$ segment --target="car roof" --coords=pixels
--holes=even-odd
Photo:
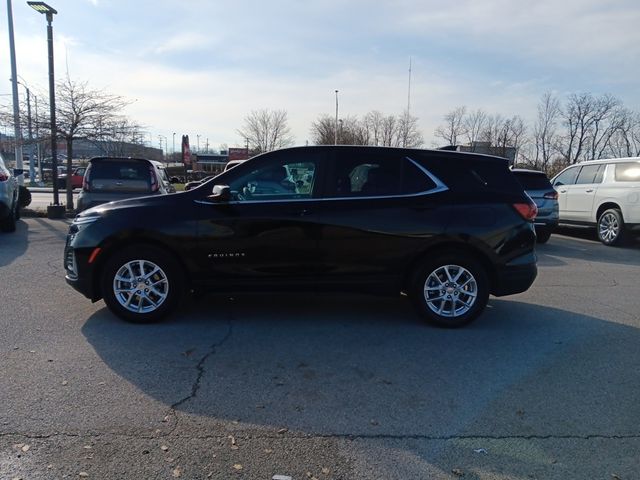
[[[92,157],[88,162],[92,162],[96,160],[103,161],[109,161],[107,162],[116,161],[139,161],[148,162],[153,164],[157,166],[163,166],[161,162],[144,158],[134,157],[120,157],[103,156],[99,157]]]
[[[617,158],[603,159],[583,161],[571,166],[576,166],[593,164],[612,163],[617,163],[636,162],[640,162],[640,157],[625,157],[621,158]]]
[[[413,152],[422,154],[427,153],[433,154],[434,156],[455,158],[484,160],[490,162],[509,162],[506,158],[493,155],[489,155],[473,152],[468,152],[452,151],[437,149],[426,149],[380,146],[341,145],[318,145],[314,146],[304,146],[288,147],[277,151],[301,151],[334,150],[348,150],[353,149],[385,152],[394,150],[404,152],[409,155]],[[264,154],[258,155],[252,158],[256,158],[271,152],[265,152]]]
[[[512,169],[510,170],[514,173],[534,174],[536,174],[546,176],[546,173],[542,171],[537,170],[525,169]]]

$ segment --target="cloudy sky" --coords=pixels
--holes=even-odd
[[[125,113],[148,128],[154,145],[158,147],[158,134],[168,137],[171,151],[173,135],[189,134],[194,147],[199,134],[202,149],[207,139],[211,147],[241,145],[243,141],[236,132],[249,112],[256,109],[286,109],[297,145],[310,140],[310,124],[321,114],[335,113],[335,89],[339,90],[340,116],[361,115],[375,108],[387,114],[400,114],[407,106],[409,58],[412,58],[411,113],[417,116],[428,146],[433,142],[433,131],[447,112],[460,105],[506,116],[517,114],[532,122],[540,95],[551,90],[561,97],[573,92],[610,93],[620,98],[627,107],[640,112],[640,3],[636,0],[441,0],[305,0],[214,0],[47,0],[58,12],[54,19],[56,76],[61,77],[67,70],[72,79],[87,81],[92,89],[103,89],[133,101]],[[19,76],[35,90],[47,95],[46,18],[28,7],[25,0],[12,1]],[[10,79],[7,9],[3,4],[0,31],[0,79]],[[0,94],[11,93],[9,80],[0,85]],[[0,96],[0,102],[6,103],[10,97]]]

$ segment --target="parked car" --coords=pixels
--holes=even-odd
[[[255,291],[355,291],[395,295],[406,293],[426,320],[439,326],[458,327],[473,321],[485,308],[489,294],[500,296],[526,291],[537,275],[533,218],[538,210],[510,171],[505,159],[468,153],[391,148],[326,146],[283,149],[260,155],[224,173],[199,188],[169,196],[148,197],[116,202],[81,212],[70,226],[64,256],[67,282],[91,300],[103,299],[112,312],[129,322],[154,322],[177,307],[185,292],[203,290],[222,292]]]
[[[565,169],[552,179],[552,185],[559,193],[559,224],[575,226],[595,226],[599,240],[606,245],[619,245],[627,234],[640,232],[640,157],[629,157],[631,158],[607,159],[581,162]]]
[[[536,204],[538,209],[538,213],[535,219],[535,227],[537,239],[537,243],[546,243],[557,226],[559,217],[558,210],[558,193],[552,186],[550,180],[544,172],[524,169],[512,169],[512,171],[526,192]]]
[[[16,230],[16,222],[20,217],[20,209],[19,186],[16,177],[24,172],[22,169],[15,169],[12,171],[7,167],[2,156],[0,154],[0,231],[7,232],[12,232]]]
[[[230,169],[235,167],[241,164],[247,160],[229,160],[225,166],[224,171],[230,170]]]
[[[72,189],[78,188],[82,188],[83,184],[83,180],[86,169],[86,167],[77,167],[72,171],[71,181]],[[63,173],[58,176],[58,188],[66,188],[67,174]]]
[[[208,176],[199,180],[191,181],[186,183],[184,187],[184,191],[187,191],[197,187],[215,177],[213,176]]]
[[[94,206],[113,201],[135,197],[175,193],[175,189],[172,184],[163,165],[159,162],[140,158],[96,157],[89,160],[89,164],[83,178],[82,189],[78,197],[78,210],[81,211]]]

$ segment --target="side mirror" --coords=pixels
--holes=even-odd
[[[231,194],[230,187],[226,185],[215,185],[212,190],[212,194],[207,197],[210,200],[217,202],[227,202],[231,200]]]
[[[17,168],[13,170],[13,176],[17,177],[18,176],[22,175],[26,172],[25,171],[24,169],[17,169]]]
[[[174,176],[170,178],[170,183],[172,184],[176,184],[181,183],[179,178]]]

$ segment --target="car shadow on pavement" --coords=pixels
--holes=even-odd
[[[11,264],[25,253],[29,244],[29,229],[27,223],[21,220],[16,222],[16,228],[15,232],[8,233],[0,232],[0,267]]]
[[[632,385],[640,385],[640,331],[635,327],[573,312],[511,300],[490,299],[489,308],[477,322],[463,329],[450,330],[427,327],[413,312],[405,299],[352,296],[243,296],[235,298],[209,296],[188,307],[165,324],[129,325],[114,318],[105,308],[93,314],[81,330],[102,360],[119,376],[179,413],[182,428],[190,424],[218,426],[233,422],[247,430],[276,430],[376,442],[399,442],[395,447],[419,459],[423,466],[447,472],[460,466],[472,479],[476,469],[501,468],[502,475],[548,469],[559,454],[545,450],[549,445],[538,445],[535,454],[497,446],[501,439],[521,440],[639,436],[640,407]],[[488,448],[492,457],[474,454],[472,448]],[[456,457],[443,453],[443,445],[459,451]],[[569,465],[553,463],[554,475]],[[567,471],[568,478],[583,478],[575,470]]]

